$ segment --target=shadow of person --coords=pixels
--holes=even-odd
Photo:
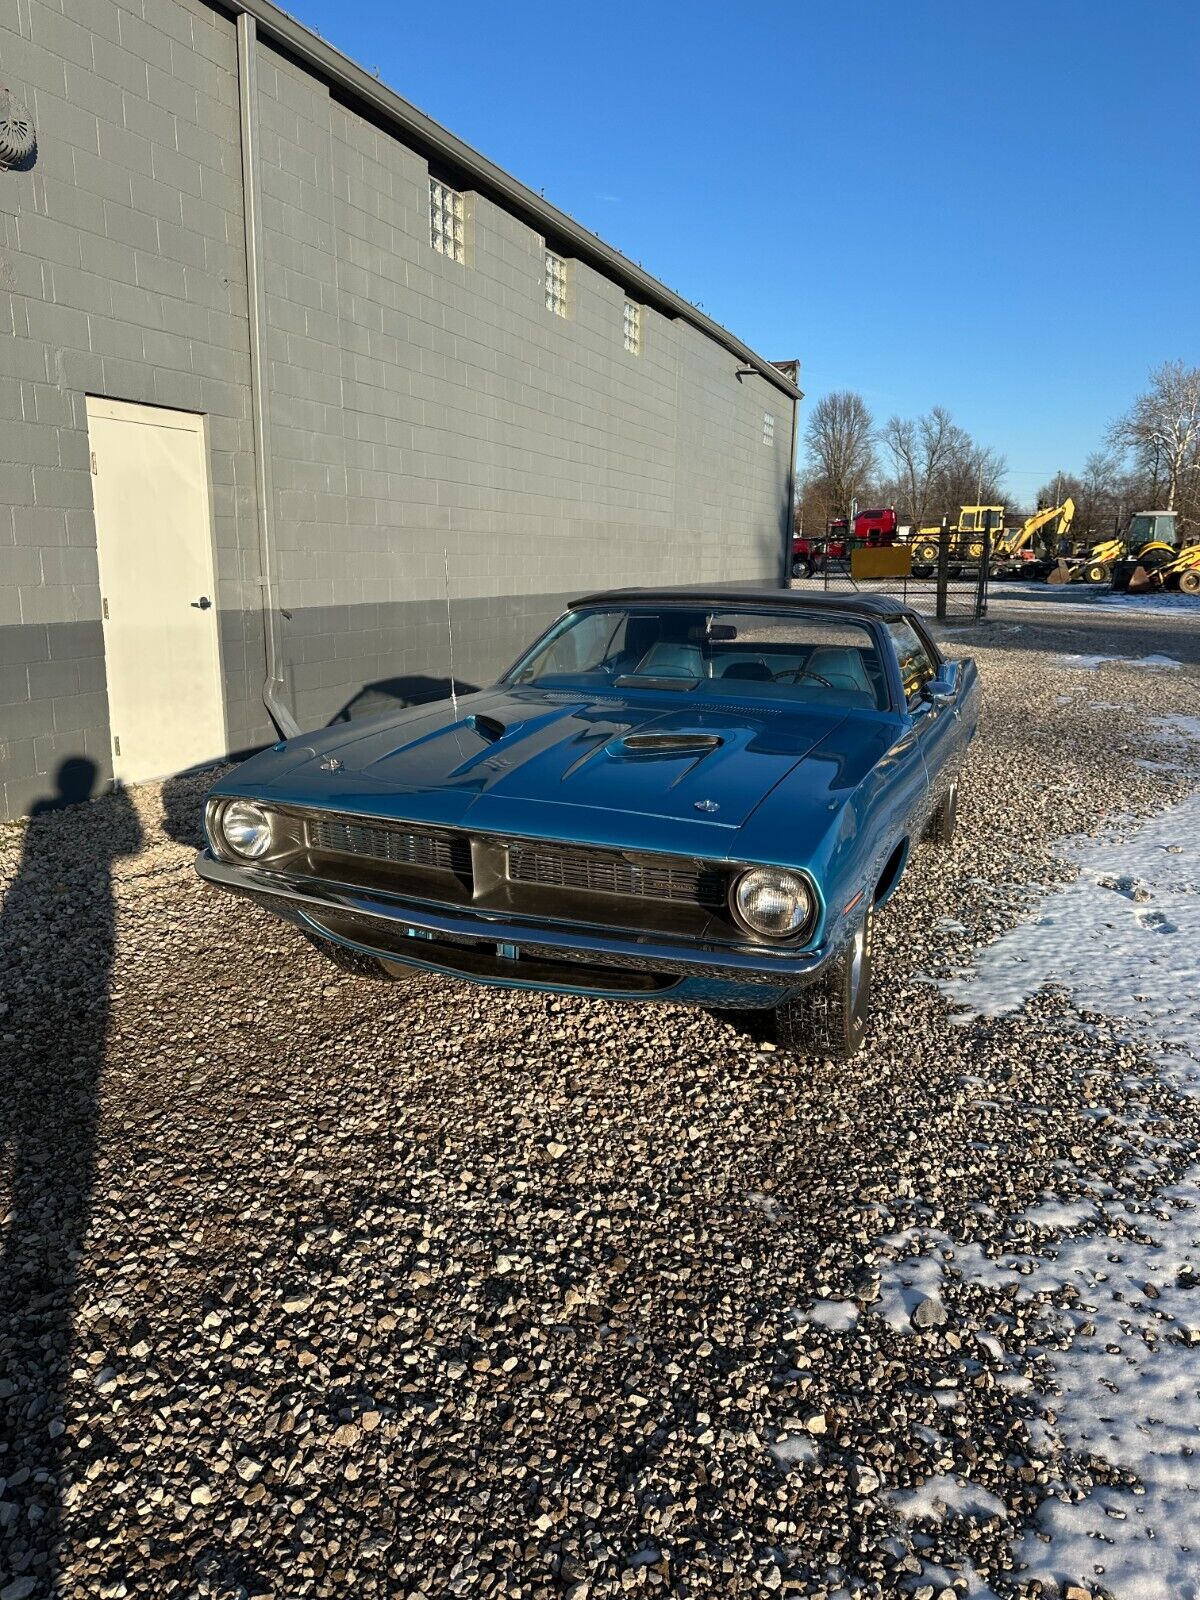
[[[204,846],[203,808],[207,791],[228,766],[245,758],[254,752],[244,752],[230,758],[230,762],[207,763],[175,775],[163,781],[161,791],[163,832],[174,842],[196,849]]]
[[[72,1364],[75,1277],[89,1218],[99,1086],[105,1054],[115,942],[114,862],[141,849],[142,833],[128,795],[118,790],[84,804],[97,788],[97,768],[89,759],[70,758],[57,770],[55,795],[36,804],[21,837],[19,861],[11,879],[0,865],[0,1444],[0,1480],[6,1480],[0,1503],[0,1574],[33,1599],[58,1593],[57,1570],[65,1458],[64,1393]]]

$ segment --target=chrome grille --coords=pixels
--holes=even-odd
[[[614,852],[586,851],[536,844],[514,844],[508,846],[508,875],[511,882],[618,897],[629,897],[712,906],[724,903],[725,886],[722,874],[691,863],[674,863],[648,858],[639,861]]]
[[[430,832],[415,831],[408,827],[364,823],[330,817],[319,817],[308,822],[309,847],[320,852],[365,858],[394,865],[461,873],[470,873],[470,852],[468,841]]]

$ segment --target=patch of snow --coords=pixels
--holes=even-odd
[[[1153,1238],[1146,1243],[1101,1231],[1056,1241],[1052,1258],[1015,1254],[992,1261],[976,1246],[955,1245],[941,1234],[924,1236],[930,1263],[969,1282],[996,1285],[1016,1278],[1022,1300],[1071,1285],[1079,1296],[1061,1326],[1071,1339],[1067,1350],[1043,1350],[1052,1380],[1054,1424],[1034,1416],[1026,1424],[1031,1452],[1052,1460],[1062,1448],[1135,1471],[1144,1493],[1098,1485],[1075,1503],[1052,1497],[1042,1504],[1035,1531],[1024,1536],[1012,1551],[1023,1578],[1094,1583],[1098,1575],[1121,1600],[1200,1599],[1200,1453],[1196,1453],[1195,1403],[1200,1387],[1200,1177],[1200,1171],[1164,1193]],[[892,1498],[896,1510],[909,1521],[975,1509],[978,1515],[1004,1514],[990,1496],[965,1480],[936,1478]],[[1030,1380],[1011,1370],[997,1380],[1005,1387],[1028,1390]],[[939,1387],[933,1395],[941,1406],[959,1403],[955,1390]],[[980,1340],[991,1355],[1004,1358],[1003,1345],[991,1334]],[[1138,1223],[1150,1232],[1144,1211]],[[895,1264],[911,1271],[914,1260]]]
[[[1200,1097],[1200,1051],[1195,1055],[1190,1051],[1176,1051],[1163,1051],[1154,1057],[1160,1075],[1178,1093],[1191,1097]]]
[[[1100,1235],[1066,1240],[1059,1249],[1053,1276],[1076,1285],[1087,1308],[1076,1314],[1079,1329],[1069,1349],[1052,1362],[1057,1435],[1070,1447],[1135,1471],[1145,1492],[1096,1486],[1078,1504],[1049,1499],[1039,1513],[1039,1528],[1052,1536],[1050,1547],[1030,1534],[1016,1546],[1015,1556],[1029,1565],[1028,1576],[1056,1577],[1066,1573],[1085,1584],[1102,1564],[1104,1586],[1123,1597],[1173,1596],[1173,1600],[1200,1600],[1200,1455],[1196,1455],[1196,1398],[1200,1383],[1200,1345],[1179,1342],[1200,1335],[1200,1182],[1192,1181],[1173,1190],[1176,1201],[1150,1244]]]
[[[984,1521],[993,1517],[1007,1519],[1007,1510],[1003,1501],[986,1489],[967,1478],[957,1475],[934,1475],[915,1488],[894,1493],[891,1497],[892,1506],[907,1521],[931,1520],[941,1522],[947,1516],[973,1516]]]
[[[627,1565],[634,1568],[653,1564],[659,1562],[662,1558],[661,1552],[656,1546],[647,1545],[631,1553],[627,1558]]]
[[[1180,669],[1183,663],[1166,655],[1152,654],[1139,658],[1094,654],[1069,654],[1057,658],[1057,664],[1062,667],[1073,669],[1093,671],[1106,664],[1147,669]]]
[[[911,1428],[912,1435],[919,1440],[933,1446],[941,1446],[945,1441],[945,1435],[924,1424],[913,1424]]]
[[[1200,1051],[1200,794],[1195,794],[1143,824],[1120,848],[1117,858],[1107,842],[1083,839],[1069,841],[1063,852],[1078,864],[1080,877],[1045,897],[1036,920],[1020,924],[978,954],[974,975],[943,978],[938,986],[960,1009],[957,1020],[1000,1016],[1018,1009],[1026,999],[1050,983],[1070,989],[1079,1008],[1134,1021],[1159,1040]]]
[[[956,1410],[962,1405],[962,1398],[956,1388],[947,1387],[935,1389],[932,1393],[935,1403],[944,1410]]]
[[[962,1592],[954,1587],[956,1581],[967,1581],[967,1600],[997,1600],[994,1590],[983,1582],[972,1562],[964,1561],[959,1568],[951,1568],[917,1557],[921,1562],[920,1576],[906,1586],[911,1590],[923,1585],[931,1585],[938,1594],[944,1594],[947,1590],[956,1595]]]
[[[996,1382],[998,1386],[1015,1393],[1023,1393],[1029,1391],[1032,1387],[1032,1380],[1022,1374],[1010,1371],[1006,1371],[997,1377]]]
[[[817,1457],[817,1449],[812,1439],[803,1434],[787,1434],[782,1436],[769,1446],[769,1452],[777,1465],[787,1470],[796,1465],[812,1462]]]
[[[911,1316],[918,1304],[927,1299],[939,1299],[942,1285],[941,1262],[926,1255],[910,1255],[892,1263],[881,1275],[881,1292],[872,1310],[898,1332],[914,1332]],[[897,1242],[909,1239],[909,1235],[892,1236]]]
[[[1048,1545],[1031,1533],[1015,1544],[1013,1554],[1018,1563],[1025,1563],[1022,1578],[1041,1576],[1052,1581],[1063,1575],[1089,1589],[1096,1583],[1125,1600],[1200,1600],[1200,1536],[1193,1535],[1195,1509],[1178,1496],[1161,1499],[1162,1485],[1155,1485],[1156,1503],[1134,1497],[1128,1490],[1096,1490],[1078,1504],[1051,1498],[1042,1508],[1038,1519],[1040,1532],[1051,1537]]]
[[[858,1309],[854,1302],[850,1301],[816,1300],[806,1314],[809,1320],[831,1331],[848,1331],[854,1328],[858,1320]]]
[[[1095,1217],[1097,1209],[1092,1202],[1081,1199],[1065,1201],[1056,1196],[1050,1196],[1023,1213],[1023,1220],[1040,1229],[1061,1230],[1076,1226]]]
[[[1022,581],[1001,588],[993,586],[989,598],[989,608],[998,616],[1005,616],[1012,605],[1036,606],[1042,604],[1053,606],[1054,610],[1085,614],[1108,609],[1150,615],[1185,615],[1200,609],[1200,596],[1191,596],[1175,591],[1116,592],[1077,584],[1061,586]]]
[[[1189,743],[1200,743],[1200,718],[1181,714],[1155,717],[1149,719],[1160,741],[1167,744],[1174,745]]]

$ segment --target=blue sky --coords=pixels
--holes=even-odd
[[[766,0],[747,7],[666,0],[623,9],[459,0],[451,10],[378,0],[290,0],[289,10],[410,100],[773,358],[800,356],[809,400],[837,387],[861,390],[879,420],[943,403],[966,428],[1008,456],[1012,499],[1028,496],[1059,467],[1076,469],[1161,360],[1200,364],[1200,6],[1193,0],[956,0],[867,0],[841,5]]]

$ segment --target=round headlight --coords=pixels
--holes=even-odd
[[[269,850],[272,843],[272,826],[270,814],[254,803],[244,800],[233,800],[222,812],[220,820],[221,834],[226,845],[234,854],[250,859],[262,858]]]
[[[744,873],[737,881],[734,892],[734,907],[739,920],[753,932],[773,938],[785,938],[796,934],[808,920],[812,906],[811,893],[805,881],[799,874],[782,869],[768,868],[754,868]]]

